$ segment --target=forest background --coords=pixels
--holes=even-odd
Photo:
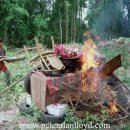
[[[92,33],[94,41],[97,37],[104,40],[108,40],[122,36],[126,37],[130,36],[130,0],[1,0],[0,3],[0,35],[3,39],[5,44],[10,46],[21,47],[24,45],[33,45],[33,38],[38,37],[41,43],[50,47],[51,43],[51,36],[54,36],[56,43],[72,43],[70,42],[82,43],[84,39],[83,36],[84,33],[89,30]]]

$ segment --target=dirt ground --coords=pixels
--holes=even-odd
[[[10,106],[9,106],[7,110],[3,111],[0,112],[0,130],[11,130],[18,129],[16,130],[20,129],[19,124],[25,123],[29,123],[28,119],[25,117],[20,115],[19,112],[19,108],[14,104]]]

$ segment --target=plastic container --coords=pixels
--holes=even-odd
[[[47,106],[47,110],[48,114],[55,116],[60,116],[64,115],[65,109],[67,108],[67,104],[61,104],[57,103],[59,104],[52,104]]]

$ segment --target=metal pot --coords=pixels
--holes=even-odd
[[[80,61],[79,63],[80,58],[61,58],[62,63],[65,65],[66,69],[67,70],[71,72],[75,71],[76,69],[80,69]]]

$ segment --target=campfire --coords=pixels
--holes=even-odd
[[[116,106],[116,102],[115,99],[112,94],[111,94],[113,90],[109,87],[111,86],[104,86],[104,83],[100,83],[100,79],[101,80],[99,76],[99,69],[101,65],[100,63],[100,59],[98,59],[96,51],[96,46],[90,36],[90,34],[87,34],[87,39],[84,43],[83,47],[82,51],[83,49],[83,56],[81,60],[82,65],[81,72],[81,87],[83,91],[84,92],[89,93],[93,93],[93,94],[98,92],[98,87],[100,87],[99,89],[101,95],[105,93],[105,95],[102,95],[108,99],[108,105],[111,110],[111,113],[114,113],[118,111]],[[100,86],[97,85],[100,84]],[[97,60],[96,58],[97,56]]]
[[[61,100],[69,104],[70,104],[71,108],[75,111],[79,117],[84,117],[85,114],[82,114],[86,111],[87,111],[94,114],[101,111],[102,108],[107,110],[108,114],[114,119],[116,118],[116,119],[120,117],[128,114],[126,109],[121,106],[121,104],[119,104],[117,91],[113,90],[116,86],[113,87],[108,81],[108,77],[117,78],[112,73],[114,70],[121,66],[121,56],[119,55],[111,60],[109,62],[105,63],[103,58],[102,58],[98,55],[96,46],[91,38],[89,34],[87,34],[87,38],[84,43],[82,50],[83,51],[83,55],[80,62],[81,62],[81,80],[80,87],[76,88],[77,87],[71,86],[71,87],[75,88],[74,91],[68,91],[64,93],[62,97],[64,98]],[[118,82],[118,78],[117,81],[115,82]]]

